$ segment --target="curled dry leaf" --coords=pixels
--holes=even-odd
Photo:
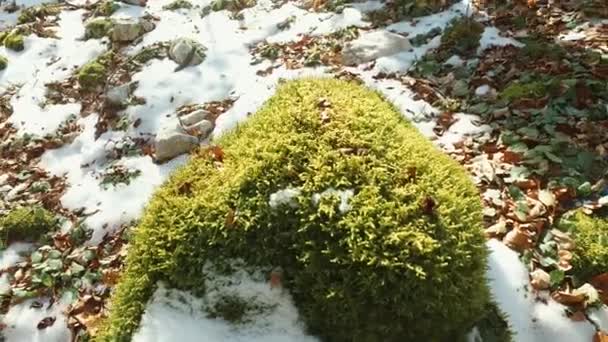
[[[37,325],[37,329],[41,330],[44,329],[45,329],[53,325],[56,319],[57,318],[53,317],[49,316],[42,319]]]
[[[592,278],[590,282],[598,291],[601,299],[604,304],[608,303],[608,273],[603,273]]]
[[[585,301],[585,295],[582,293],[575,294],[564,291],[557,291],[552,294],[552,298],[558,302],[565,305],[570,306],[574,306],[583,304]]]
[[[593,342],[608,342],[608,334],[602,331],[597,331],[594,336],[593,338]]]
[[[530,273],[531,281],[531,285],[537,290],[544,290],[549,288],[550,286],[550,274],[541,269],[537,269]]]
[[[533,243],[529,233],[517,227],[507,233],[503,239],[503,243],[504,243],[509,247],[520,252],[533,247]]]
[[[506,221],[503,219],[500,220],[495,224],[487,228],[486,227],[485,233],[487,237],[492,238],[490,237],[495,237],[506,233],[507,231]]]

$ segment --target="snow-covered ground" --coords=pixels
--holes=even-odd
[[[281,65],[266,77],[258,74],[273,64],[268,61],[252,65],[251,46],[264,40],[271,42],[293,42],[305,34],[316,35],[328,34],[350,26],[369,28],[363,13],[384,6],[379,0],[353,4],[340,13],[310,12],[289,1],[276,9],[272,0],[261,0],[255,7],[243,10],[243,20],[233,20],[227,11],[213,12],[201,18],[200,9],[162,10],[171,0],[152,0],[145,8],[123,4],[114,17],[139,17],[150,14],[158,18],[155,29],[145,35],[136,45],[124,48],[126,53],[133,54],[149,45],[182,37],[196,39],[208,49],[204,63],[175,72],[176,63],[169,59],[153,59],[131,78],[139,83],[134,95],[146,99],[145,104],[129,106],[122,114],[132,121],[141,120],[141,125],[126,131],[108,131],[95,140],[96,113],[77,119],[82,131],[74,141],[58,149],[46,151],[39,165],[54,175],[66,176],[68,187],[60,202],[69,210],[85,209],[87,225],[95,230],[90,244],[98,243],[105,234],[138,217],[154,191],[174,169],[187,161],[184,155],[164,164],[155,164],[150,156],[123,157],[113,162],[141,171],[141,175],[129,183],[106,188],[101,186],[96,175],[110,167],[107,151],[142,135],[156,135],[162,127],[176,121],[176,109],[183,105],[235,99],[234,105],[218,118],[212,135],[216,137],[242,122],[273,95],[279,80],[311,75],[332,77],[329,68],[321,67],[290,70]],[[84,10],[62,11],[58,18],[57,39],[28,36],[25,40],[25,50],[17,53],[0,46],[0,54],[8,57],[9,67],[0,73],[0,91],[14,84],[23,85],[10,101],[15,111],[10,120],[19,130],[19,134],[50,134],[69,116],[80,112],[81,104],[77,102],[57,105],[45,105],[46,83],[65,80],[79,67],[108,49],[108,39],[82,40]],[[257,317],[246,327],[236,329],[221,320],[208,318],[201,309],[204,299],[194,298],[190,294],[159,287],[148,307],[134,341],[312,341],[316,340],[304,334],[288,294],[269,287],[267,283],[241,275],[233,290],[244,296],[254,296],[277,306],[271,312]],[[515,253],[499,242],[491,241],[487,244],[491,251],[488,274],[493,293],[499,305],[508,315],[518,341],[589,341],[595,331],[589,322],[575,322],[565,317],[564,307],[548,298],[546,304],[535,300],[535,295],[528,292],[528,272]],[[401,81],[373,78],[379,72],[405,72],[430,49],[439,46],[440,37],[436,37],[424,45],[378,58],[373,66],[368,63],[344,69],[359,76],[369,87],[379,90],[426,136],[448,150],[465,135],[484,134],[486,127],[475,124],[478,117],[464,113],[457,114],[458,122],[439,138],[433,131],[439,111],[423,100],[415,100],[413,92]],[[42,311],[30,308],[31,300],[13,307],[4,319],[7,341],[69,341],[69,333],[62,311],[68,305],[64,301]],[[464,15],[470,5],[463,0],[446,11],[411,21],[398,22],[383,29],[412,37],[430,32],[435,27],[444,28],[453,18]],[[514,40],[500,36],[497,28],[487,27],[483,34],[480,50],[493,45],[519,44]],[[14,245],[2,253],[0,263],[4,268],[18,260],[17,252],[30,246]],[[58,317],[51,329],[38,330],[36,325],[40,319],[50,315]],[[17,14],[1,14],[0,27],[15,24]],[[276,25],[293,16],[295,20],[288,29],[280,30]],[[608,320],[604,311],[593,314],[600,323]],[[203,7],[209,4],[209,0],[191,1]],[[28,5],[44,2],[28,0],[17,3]]]

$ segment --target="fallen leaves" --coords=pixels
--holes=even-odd
[[[40,321],[38,322],[37,327],[38,330],[42,330],[52,326],[55,323],[56,319],[55,317],[45,317]]]

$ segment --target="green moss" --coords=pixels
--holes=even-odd
[[[111,59],[111,54],[104,54],[98,58],[82,66],[78,74],[78,80],[81,87],[85,89],[95,88],[104,84],[107,76],[107,69]]]
[[[440,50],[448,54],[457,54],[463,56],[473,56],[480,45],[481,36],[484,30],[484,25],[469,17],[462,17],[452,21],[445,31],[441,38],[441,45]]]
[[[185,0],[176,0],[172,2],[171,3],[164,6],[163,7],[164,10],[172,10],[172,11],[180,9],[189,9],[193,7],[193,6],[189,1]]]
[[[96,8],[95,14],[96,16],[100,16],[109,17],[110,16],[120,8],[120,6],[117,2],[111,1],[103,1],[98,4]]]
[[[24,50],[24,39],[22,35],[16,30],[14,30],[4,37],[3,41],[3,45],[7,48],[16,51],[20,51]]]
[[[592,277],[608,271],[608,219],[590,216],[578,211],[573,215],[560,221],[560,228],[569,231],[573,237],[575,244],[574,256],[572,262],[573,268],[572,272],[582,281],[587,281]]]
[[[0,70],[4,70],[7,66],[8,64],[8,59],[4,56],[0,56]]]
[[[539,98],[545,95],[547,88],[543,82],[537,81],[530,82],[526,83],[521,83],[517,81],[514,81],[501,91],[500,98],[507,101],[512,101],[520,99],[531,98]]]
[[[508,321],[504,314],[495,303],[488,303],[486,307],[486,312],[483,318],[475,324],[476,327],[479,333],[480,341],[476,340],[472,342],[512,342],[513,338],[511,330],[509,326]]]
[[[11,210],[5,217],[0,218],[0,242],[4,247],[15,241],[21,241],[34,242],[38,240],[45,234],[58,228],[58,221],[50,211],[38,206],[26,207]]]
[[[22,10],[18,18],[18,24],[24,24],[34,22],[38,18],[43,19],[47,16],[60,14],[61,8],[54,4],[44,4],[46,5],[33,6]]]
[[[200,273],[206,263],[223,265],[237,258],[269,274],[276,266],[283,269],[283,286],[289,290],[310,332],[326,341],[437,341],[463,335],[485,312],[488,296],[484,275],[486,257],[485,240],[482,234],[481,207],[478,192],[461,166],[439,151],[378,94],[355,84],[337,80],[306,80],[288,82],[246,123],[217,141],[222,153],[203,150],[159,189],[148,206],[130,246],[126,269],[113,297],[111,312],[96,341],[126,341],[136,328],[157,281],[201,295],[205,290],[205,276]],[[271,194],[288,187],[298,188],[300,192],[294,202],[273,209],[269,203]],[[331,188],[354,190],[346,211],[341,211],[339,196],[326,196],[315,202],[315,195]],[[238,319],[239,305],[231,305]]]
[[[92,38],[94,39],[98,39],[109,35],[113,27],[113,24],[111,20],[106,18],[96,18],[91,20],[86,24],[85,29],[85,38],[88,39]]]

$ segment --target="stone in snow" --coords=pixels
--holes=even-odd
[[[343,60],[346,65],[355,65],[369,62],[378,58],[392,55],[412,49],[408,39],[398,34],[383,30],[379,30],[362,34],[359,38],[351,42],[347,43],[343,51]]]
[[[199,142],[198,138],[187,134],[186,130],[178,123],[164,127],[160,130],[155,139],[155,145],[156,159],[159,161],[164,161],[169,160],[181,154],[189,152],[197,146],[198,146]]]
[[[169,57],[174,61],[180,66],[190,66],[197,65],[203,62],[205,55],[206,48],[201,44],[191,39],[185,38],[179,38],[172,43],[169,50]]]
[[[112,40],[119,42],[129,42],[134,40],[144,33],[143,25],[137,20],[132,18],[122,18],[114,21],[112,33]]]
[[[128,83],[109,89],[106,94],[106,100],[109,105],[117,106],[121,106],[126,104],[132,92],[137,85],[134,81],[133,83]]]
[[[195,124],[207,118],[210,114],[209,112],[203,109],[201,109],[190,113],[180,118],[180,120],[183,126],[190,126]]]
[[[202,120],[198,122],[185,128],[189,132],[195,132],[197,136],[198,136],[202,139],[204,139],[210,134],[214,127],[214,125],[211,121],[207,120]]]

